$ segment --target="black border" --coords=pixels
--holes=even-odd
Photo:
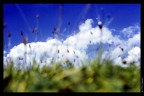
[[[142,44],[143,46],[142,40],[143,42],[142,38],[143,40],[143,31],[144,25],[142,21],[144,21],[142,17],[144,17],[144,7],[142,3],[142,1],[144,2],[144,0],[121,0],[117,1],[119,0],[89,0],[85,1],[87,0],[82,0],[78,2],[79,1],[76,0],[59,0],[56,2],[53,1],[55,0],[39,0],[41,1],[33,0],[28,0],[30,1],[26,0],[0,0],[0,2],[2,2],[0,5],[1,5],[1,9],[0,9],[3,14],[3,12],[3,4],[10,3],[12,4],[17,3],[26,3],[30,4],[37,3],[98,3],[96,4],[101,3],[121,3],[126,4],[131,3],[131,4],[133,3],[140,4],[141,8],[141,58],[142,58],[142,52],[143,52],[142,49],[143,49],[142,46],[143,48]],[[141,92],[142,94],[144,87],[143,89],[142,81],[144,78],[143,74],[142,73],[143,69],[144,71],[144,65],[142,63],[143,59],[142,59],[141,60],[141,81],[140,79],[141,85]],[[2,14],[1,19],[1,23],[2,21],[1,26],[1,30],[0,34],[2,43],[1,45],[3,45],[3,24],[2,26],[3,22],[3,15],[2,13],[1,16]],[[3,76],[3,63],[2,63],[1,66],[2,74],[1,72],[2,76]],[[3,55],[3,47],[3,46],[1,46],[1,51]],[[2,54],[1,56],[1,63],[2,61],[3,62],[3,56]],[[2,79],[2,83],[3,81],[3,77],[1,79]],[[78,1],[77,2],[76,2],[74,1]],[[0,88],[2,88],[1,86]],[[110,93],[112,93],[111,91]]]
[[[1,3],[0,6],[1,4],[0,11],[2,12],[2,16],[0,16],[1,20],[0,18],[1,25],[1,29],[0,32],[1,30],[0,34],[1,42],[0,41],[1,45],[3,45],[3,7]],[[0,51],[1,49],[1,53],[2,55],[0,55],[1,60],[0,60],[2,63],[0,69],[1,67],[2,73],[1,72],[2,75],[0,76],[4,76],[3,75],[3,46],[1,46]],[[3,81],[3,77],[1,77],[1,81]],[[1,87],[3,84],[4,83],[1,83]]]

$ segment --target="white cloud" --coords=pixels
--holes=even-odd
[[[111,44],[110,42],[113,42],[113,47],[109,48],[112,50],[108,51],[105,51],[103,55],[103,58],[108,58],[108,57],[112,60],[113,60],[115,64],[125,67],[127,67],[129,63],[132,63],[130,62],[135,61],[138,66],[140,63],[140,38],[141,40],[140,35],[140,27],[138,26],[131,26],[127,28],[124,28],[123,30],[125,29],[126,32],[126,29],[130,30],[132,34],[131,34],[130,38],[129,38],[126,40],[118,38],[121,36],[117,35],[113,35],[110,41],[109,44]],[[125,64],[121,63],[125,60],[126,60],[128,64]],[[123,48],[123,51],[120,49]],[[135,53],[136,55],[133,54]]]
[[[86,52],[87,48],[88,50],[89,45],[95,45],[99,43],[101,39],[101,31],[98,26],[94,27],[92,27],[92,23],[95,22],[91,19],[87,19],[86,21],[79,26],[79,32],[77,32],[77,34],[67,37],[66,40],[62,41],[56,39],[48,38],[46,42],[36,42],[28,43],[26,47],[22,43],[16,46],[15,46],[11,49],[9,55],[8,53],[6,57],[4,57],[4,64],[6,64],[6,60],[8,60],[9,56],[14,62],[15,66],[20,65],[21,68],[25,68],[30,66],[31,63],[32,65],[33,60],[36,59],[36,62],[42,66],[46,64],[50,66],[53,59],[56,62],[63,62],[64,64],[64,61],[68,60],[74,64],[75,66],[79,66],[82,65],[82,61],[85,60],[87,60],[89,58],[87,53]],[[102,40],[103,44],[113,44],[110,49],[112,50],[108,51],[107,52],[108,47],[106,47],[106,51],[105,49],[103,53],[103,58],[107,58],[108,56],[118,65],[120,65],[125,67],[128,65],[123,65],[122,63],[123,59],[123,55],[129,55],[125,59],[129,62],[134,58],[135,61],[138,62],[138,61],[140,57],[140,47],[139,49],[140,43],[140,31],[138,30],[139,31],[135,34],[134,35],[135,28],[130,27],[126,28],[123,29],[123,32],[127,32],[125,31],[129,30],[131,31],[128,33],[133,33],[131,37],[126,40],[120,39],[120,36],[116,35],[113,35],[111,31],[106,27],[103,27],[102,32],[103,33]],[[19,60],[19,58],[23,58],[23,60]],[[125,50],[121,51],[123,50],[119,47],[121,47]],[[26,63],[25,62],[25,56],[26,56]],[[132,46],[134,45],[138,46],[136,47]],[[24,56],[25,52],[26,50],[26,55],[25,55]]]
[[[74,62],[74,58],[76,63],[76,64],[80,64],[82,59],[87,58],[85,53],[82,53],[82,52],[71,47],[68,47],[69,53],[67,51],[67,46],[62,44],[61,42],[55,39],[51,39],[46,42],[36,42],[28,43],[27,46],[23,46],[25,45],[23,44],[22,43],[16,46],[11,49],[9,54],[6,56],[9,57],[14,61],[15,67],[18,64],[22,65],[21,66],[21,68],[25,68],[29,66],[30,66],[30,63],[31,65],[34,59],[35,59],[37,63],[41,65],[41,66],[46,64],[50,64],[52,59],[54,59],[58,64],[58,62],[62,62],[64,59],[68,59],[70,62]],[[26,57],[26,64],[25,61],[25,55]],[[23,60],[19,60],[20,57]],[[58,52],[59,49],[59,54]],[[26,56],[25,54],[26,51]],[[30,48],[29,46],[30,44]],[[78,55],[78,59],[77,57]]]
[[[91,41],[91,44],[95,44],[99,43],[99,42],[101,38],[101,29],[100,31],[99,27],[96,26],[95,28],[92,28],[92,24],[93,20],[92,19],[88,19],[84,22],[86,23],[81,24],[79,28],[80,32],[79,31],[76,35],[72,36],[71,36],[64,41],[64,44],[68,44],[68,45],[73,47],[77,49],[84,50],[86,50],[90,44],[89,42]],[[109,29],[105,27],[103,27],[102,32],[103,32],[103,36],[102,37],[103,43],[105,43],[109,42],[112,37],[112,35]]]
[[[135,47],[131,49],[128,53],[128,54],[127,58],[124,59],[129,63],[134,62],[139,62],[140,56],[140,48],[139,47]],[[138,63],[136,64],[139,65]]]
[[[140,32],[138,33],[132,36],[134,37],[130,38],[129,37],[127,44],[128,42],[128,46],[139,45],[140,45],[140,38],[141,40],[140,36]]]
[[[118,56],[122,54],[122,50],[118,47],[117,47],[111,52],[110,57],[113,59],[120,57]]]
[[[122,29],[122,31],[121,32],[126,36],[129,38],[130,37],[134,34],[136,33],[134,32],[139,32],[140,30],[140,28],[138,24],[135,24],[135,25],[127,27],[127,28]]]
[[[83,22],[79,27],[79,29],[81,32],[90,30],[92,27],[91,23],[94,21],[91,19],[87,19],[84,24]]]

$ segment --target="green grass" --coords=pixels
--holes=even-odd
[[[114,65],[111,61],[103,61],[101,65],[98,61],[99,60],[94,60],[90,62],[81,67],[77,68],[75,68],[72,66],[64,67],[59,64],[53,64],[53,66],[46,66],[40,69],[35,62],[31,69],[27,71],[14,69],[13,64],[8,64],[11,65],[6,68],[4,68],[4,78],[3,76],[4,84],[4,92],[140,92],[140,68],[132,64],[129,67],[125,68],[118,66]]]

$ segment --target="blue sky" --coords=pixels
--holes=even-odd
[[[76,30],[76,34],[80,31],[79,28],[82,23],[91,22],[88,18],[93,20],[92,26],[93,28],[97,26],[97,22],[96,18],[100,15],[100,19],[104,24],[108,23],[109,19],[113,19],[113,21],[107,26],[110,30],[111,29],[116,31],[112,31],[113,38],[116,34],[117,38],[118,36],[123,40],[129,39],[131,37],[127,37],[127,34],[131,36],[133,36],[137,33],[134,32],[139,32],[136,30],[141,26],[140,23],[141,19],[140,8],[140,4],[61,4],[63,5],[57,4],[4,4],[3,7],[4,11],[3,15],[4,19],[3,21],[7,26],[3,29],[4,43],[5,43],[4,48],[5,51],[8,51],[8,48],[6,47],[8,43],[8,38],[7,33],[11,31],[11,45],[9,49],[13,48],[13,47],[22,43],[22,37],[20,34],[22,31],[25,37],[26,35],[28,39],[28,43],[41,41],[45,42],[48,38],[53,37],[52,31],[59,25],[59,18],[61,17],[62,24],[59,32],[65,36],[60,39],[62,39],[66,40],[68,36],[72,35]],[[38,22],[39,28],[39,32],[36,41],[36,35],[31,31],[36,27],[37,23],[36,18],[37,13],[39,16],[39,24]],[[61,14],[60,13],[60,7],[62,7]],[[105,45],[104,49],[108,48]],[[70,25],[68,25],[69,20],[70,21]],[[92,24],[88,23],[88,26]],[[129,40],[128,42],[134,42]],[[134,25],[138,25],[139,27],[138,27]],[[122,33],[122,29],[123,31],[125,33]],[[90,49],[91,45],[89,45]],[[95,44],[94,47],[95,49]]]
[[[52,36],[52,33],[51,33],[54,27],[57,27],[58,23],[59,12],[59,8],[60,4],[18,4],[18,5],[22,11],[22,13],[21,15],[21,13],[20,12],[16,6],[16,4],[4,4],[3,6],[4,10],[3,13],[4,11],[3,17],[4,15],[4,22],[7,23],[7,28],[5,28],[3,32],[4,37],[4,41],[7,43],[8,41],[7,36],[7,32],[10,31],[12,35],[11,46],[11,47],[18,44],[22,41],[20,34],[21,30],[24,34],[27,34],[28,36],[28,41],[30,42],[34,41],[34,34],[31,33],[28,27],[33,28],[36,26],[36,14],[39,14],[39,27],[41,31],[41,36],[39,35],[40,37],[42,37],[37,40],[44,41],[50,36]],[[64,30],[64,28],[68,28],[67,22],[70,21],[71,23],[69,30],[72,31],[67,33],[71,35],[74,30],[78,30],[78,25],[80,21],[84,22],[87,18],[91,18],[96,21],[96,18],[98,14],[100,15],[102,19],[106,20],[108,15],[109,15],[114,18],[114,19],[110,25],[109,26],[110,28],[121,29],[124,27],[137,23],[140,24],[140,5],[138,4],[91,4],[91,6],[88,12],[83,20],[81,20],[81,18],[84,13],[83,11],[86,6],[86,4],[65,4],[63,5],[62,18],[62,26],[61,30]],[[22,14],[25,14],[24,15],[27,21],[25,21],[23,17]],[[98,24],[94,23],[93,26],[95,26]],[[105,11],[101,11],[101,8],[105,9],[103,10]],[[118,34],[120,33],[116,33],[114,34]]]

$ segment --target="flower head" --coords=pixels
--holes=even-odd
[[[68,25],[72,24],[70,23],[72,22],[68,21]]]
[[[21,30],[21,36],[23,36],[23,32]]]
[[[27,42],[26,37],[23,37],[23,42],[25,46]]]
[[[103,26],[101,21],[98,21],[98,25],[101,30]]]
[[[8,37],[11,38],[11,32],[8,32]]]
[[[3,28],[6,28],[7,26],[7,24],[5,22],[3,25]]]

